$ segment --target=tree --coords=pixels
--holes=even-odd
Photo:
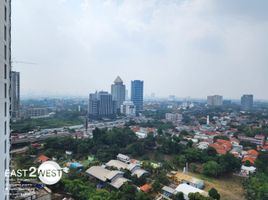
[[[250,167],[251,166],[251,162],[248,160],[246,160],[244,164],[245,166]]]
[[[203,165],[203,173],[206,175],[214,177],[218,177],[222,170],[221,171],[221,167],[217,162],[213,161],[209,161]]]
[[[159,181],[157,180],[155,180],[152,185],[152,188],[154,192],[158,192],[161,188],[161,185]]]
[[[248,200],[264,200],[268,199],[268,175],[267,175],[263,173],[258,173],[254,176],[252,176],[248,179],[246,181],[244,185],[244,186],[246,193],[245,197],[246,196]]]
[[[173,196],[172,199],[173,200],[185,200],[184,195],[182,192],[179,192]]]
[[[135,200],[135,198],[137,191],[136,187],[128,183],[124,185],[123,186],[120,193],[121,193],[121,198],[119,199],[126,200]]]
[[[209,191],[209,196],[214,199],[217,200],[221,199],[220,198],[220,195],[216,189],[215,188],[211,188]]]
[[[209,146],[205,151],[205,153],[209,156],[216,157],[217,155],[217,151],[213,148]]]
[[[186,150],[185,153],[186,160],[189,162],[194,162],[199,161],[201,160],[202,162],[202,152],[197,149],[190,148]]]
[[[189,200],[213,200],[209,197],[206,197],[201,195],[201,194],[197,192],[195,193],[189,193],[188,198],[189,196]]]
[[[136,199],[134,200],[151,200],[151,198],[149,194],[141,192],[137,192],[139,193],[136,193]]]
[[[267,174],[268,176],[268,152],[260,152],[260,153],[255,163],[255,165],[260,172],[263,172]]]
[[[224,155],[222,155],[219,159],[219,163],[222,168],[222,172],[225,173],[235,172],[236,171],[241,169],[241,161],[237,158],[232,155],[233,154],[228,153]]]

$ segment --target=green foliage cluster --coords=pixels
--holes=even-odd
[[[215,200],[220,200],[220,196],[221,197],[217,190],[215,188],[211,188],[209,191],[209,196]]]
[[[214,200],[210,197],[206,197],[202,195],[199,193],[191,193],[188,195],[189,199],[190,200]]]
[[[203,173],[206,175],[214,177],[217,177],[221,175],[233,172],[240,170],[241,166],[241,161],[237,158],[235,157],[231,154],[227,153],[227,154],[220,156],[219,156],[217,160],[213,161],[214,160],[208,161],[203,165]]]
[[[245,197],[246,196],[248,200],[264,200],[268,199],[268,152],[260,152],[260,154],[257,159],[255,163],[256,168],[257,166],[257,170],[258,170],[256,175],[252,176],[244,183],[244,186],[246,193]]]
[[[88,181],[90,180],[84,180],[79,178],[71,180],[67,179],[62,180],[58,185],[58,190],[60,189],[66,192],[67,193],[71,193],[72,195],[75,199],[84,200],[150,200],[151,198],[149,194],[141,193],[143,192],[138,192],[136,187],[130,184],[126,184],[118,191],[113,190],[109,191],[105,189],[95,189],[97,188],[93,184]]]
[[[56,128],[81,124],[83,124],[83,119],[80,112],[68,111],[59,111],[61,112],[56,112],[56,113],[53,117],[36,119],[26,119],[11,123],[11,129],[15,132],[28,132],[37,129]]]

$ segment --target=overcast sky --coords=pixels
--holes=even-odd
[[[97,90],[110,90],[110,85],[119,74],[129,89],[131,79],[137,79],[144,80],[146,95],[154,93],[158,96],[167,96],[172,94],[181,97],[199,97],[203,98],[211,94],[220,94],[227,98],[238,98],[245,93],[253,93],[257,99],[268,99],[268,0],[263,0],[13,0],[12,19],[12,31],[13,61],[24,61],[38,63],[34,65],[29,65],[13,62],[14,70],[21,71],[21,89],[22,95],[78,95],[87,96],[89,92]]]

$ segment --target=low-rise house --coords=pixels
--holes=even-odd
[[[257,151],[253,149],[248,151],[247,152],[245,156],[244,154],[244,157],[242,161],[242,163],[246,163],[244,162],[249,161],[253,166],[259,154],[258,151]]]
[[[218,152],[216,153],[223,155],[230,151],[232,148],[232,143],[229,141],[221,139],[217,139],[216,142],[210,145],[209,146],[213,148]]]
[[[174,189],[170,187],[166,186],[165,186],[163,187],[162,188],[162,194],[167,197],[171,197],[173,195],[177,193],[178,192]]]
[[[266,142],[263,146],[262,148],[264,151],[268,151],[268,142]]]
[[[86,173],[95,178],[103,182],[105,182],[112,186],[113,187],[117,189],[121,188],[123,185],[125,183],[129,180],[123,177],[124,172],[113,170],[109,170],[104,168],[100,166],[93,166],[87,170],[86,169]]]
[[[242,165],[241,168],[241,170],[239,174],[240,176],[247,177],[250,175],[255,173],[256,171],[256,167],[251,166],[249,167]]]
[[[199,189],[203,189],[204,187],[204,181],[200,179],[198,179],[189,175],[185,173],[183,173],[177,172],[172,178],[178,183],[185,183]]]
[[[176,189],[175,188],[176,192],[182,192],[184,194],[184,198],[187,200],[190,198],[187,196],[191,193],[197,193],[197,192],[204,196],[208,196],[208,193],[203,190],[197,188],[192,186],[185,183],[182,183],[184,184],[180,184]]]
[[[145,193],[149,193],[152,189],[152,186],[151,185],[146,183],[147,184],[145,184],[139,188],[140,190],[141,191]]]
[[[37,160],[38,160],[39,163],[42,163],[50,160],[50,158],[48,158],[48,157],[44,155],[40,155]]]
[[[140,139],[143,139],[147,137],[148,133],[142,132],[135,132],[136,136]]]
[[[118,154],[117,156],[117,160],[119,160],[123,162],[128,163],[130,162],[130,158],[127,156],[122,154]]]
[[[209,145],[209,143],[207,142],[201,142],[197,144],[197,148],[203,150],[207,149]]]
[[[254,144],[258,145],[263,146],[265,141],[265,137],[261,135],[257,135],[253,138],[254,137],[248,137],[240,135],[239,137],[238,135],[238,138],[240,141],[249,142],[253,144]]]
[[[126,170],[130,171],[132,175],[136,175],[139,178],[144,175],[149,173],[145,170],[141,169],[142,168],[138,165],[133,163],[128,164],[120,161],[118,160],[110,160],[109,162],[105,164],[107,168],[108,167],[113,167],[119,170],[123,169]]]

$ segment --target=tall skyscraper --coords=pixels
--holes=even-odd
[[[116,109],[116,102],[112,100],[112,95],[107,92],[102,92],[104,91],[100,92],[99,91],[98,97],[99,95],[99,115],[103,117],[112,117],[114,116],[116,112],[115,107]]]
[[[10,123],[9,125],[10,117],[10,96],[9,92],[10,88],[10,82],[11,60],[11,36],[10,32],[11,28],[11,0],[0,0],[0,14],[1,12],[0,19],[0,135],[1,133],[0,142],[0,146],[2,147],[0,151],[0,199],[3,200],[9,199],[8,192],[8,180],[5,176],[5,171],[9,169],[9,152],[10,146],[9,142],[10,130]]]
[[[118,112],[120,110],[120,106],[122,105],[125,100],[126,94],[126,88],[124,84],[123,83],[122,79],[119,76],[115,79],[114,84],[111,85],[111,92],[113,100],[116,101],[116,108]]]
[[[14,120],[18,119],[20,116],[20,73],[18,72],[12,71],[11,74],[11,118]]]
[[[207,99],[207,104],[210,106],[222,106],[223,104],[223,97],[219,95],[215,95],[213,96],[208,96]]]
[[[144,82],[140,80],[133,80],[135,81],[131,81],[131,100],[134,104],[136,107],[136,112],[139,112],[143,110],[143,92]]]
[[[113,101],[112,96],[112,95],[107,92],[102,91],[100,92],[96,92],[92,94],[89,95],[89,105],[88,110],[89,118],[94,119],[108,118],[112,118],[115,117],[116,111],[116,101]]]
[[[251,109],[253,106],[253,95],[251,94],[246,94],[242,96],[241,99],[241,104],[242,108],[247,109]]]

